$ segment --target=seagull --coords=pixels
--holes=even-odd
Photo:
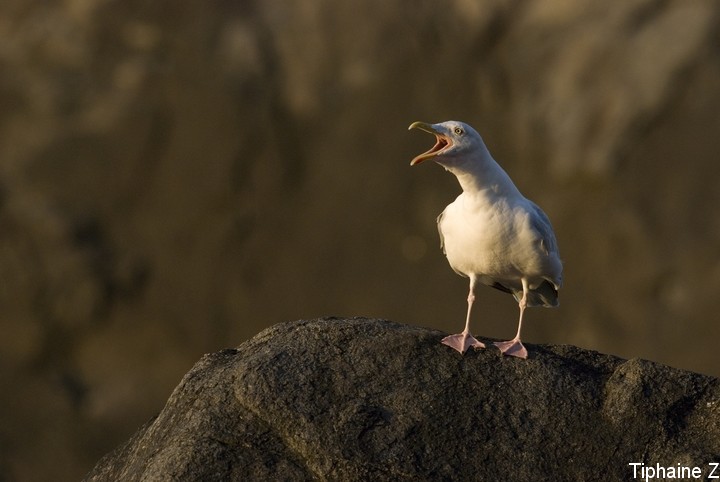
[[[517,333],[513,340],[494,343],[503,354],[527,359],[527,351],[520,339],[524,312],[528,306],[558,307],[558,291],[562,283],[562,265],[555,236],[549,219],[539,207],[521,194],[508,175],[493,158],[477,131],[463,122],[447,121],[436,124],[413,122],[408,129],[418,129],[435,135],[436,141],[432,148],[411,160],[411,167],[430,158],[456,176],[463,191],[436,219],[442,248],[452,269],[460,275],[470,279],[467,313],[464,332],[445,337],[441,342],[462,354],[470,348],[485,348],[484,344],[471,335],[469,327],[476,286],[480,283],[511,294],[518,303],[520,312]]]

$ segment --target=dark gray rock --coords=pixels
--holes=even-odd
[[[123,446],[103,458],[85,480],[185,480],[546,480],[631,480],[631,462],[665,466],[699,466],[707,477],[710,462],[720,462],[720,385],[717,379],[637,359],[627,360],[570,346],[529,345],[529,360],[502,357],[495,348],[460,355],[439,343],[442,332],[380,320],[332,318],[284,323],[268,329],[239,347],[204,356],[183,379],[158,417],[147,423]]]

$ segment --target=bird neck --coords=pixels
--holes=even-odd
[[[447,167],[456,177],[463,191],[468,194],[473,196],[477,195],[490,194],[493,196],[502,195],[509,195],[520,194],[518,190],[508,175],[492,157],[488,152],[481,162],[470,162]]]

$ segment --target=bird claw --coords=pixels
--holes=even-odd
[[[494,342],[494,345],[498,347],[502,353],[509,356],[513,356],[521,358],[526,359],[528,355],[528,352],[519,339],[513,339],[513,340],[502,342]]]
[[[446,345],[456,350],[462,354],[471,347],[476,348],[485,348],[485,344],[481,342],[468,333],[461,333],[459,334],[449,335],[441,340],[441,343]]]

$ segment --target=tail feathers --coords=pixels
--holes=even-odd
[[[527,305],[529,307],[539,306],[548,307],[559,307],[558,292],[554,285],[545,279],[537,288],[533,289],[528,292]],[[512,293],[514,298],[519,302],[522,297],[522,290],[520,291],[515,291]]]

